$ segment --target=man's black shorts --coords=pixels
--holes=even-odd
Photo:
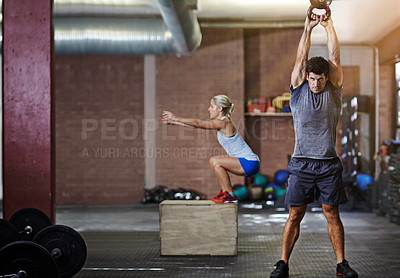
[[[325,160],[321,160],[305,158],[299,158],[293,157],[289,163],[288,168],[289,173],[288,186],[285,200],[285,204],[296,206],[305,205],[311,203],[315,200],[327,205],[338,205],[346,202],[347,198],[342,181],[342,175],[343,167],[339,158]]]

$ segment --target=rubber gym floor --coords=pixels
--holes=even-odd
[[[288,214],[285,210],[268,208],[261,203],[254,204],[238,204],[238,256],[227,257],[193,256],[160,256],[159,225],[159,215],[158,204],[135,204],[130,206],[108,207],[57,207],[56,219],[57,224],[67,225],[78,231],[86,241],[88,254],[84,267],[73,277],[82,278],[94,277],[98,278],[107,277],[169,277],[174,278],[185,277],[232,277],[249,278],[268,277],[280,255],[281,233]],[[400,277],[400,225],[391,223],[387,218],[372,212],[350,212],[342,211],[341,215],[345,230],[345,238],[346,258],[361,277]],[[326,221],[318,206],[309,208],[301,226],[301,234],[290,260],[290,277],[336,277],[336,260],[327,233]]]

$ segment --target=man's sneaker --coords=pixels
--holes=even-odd
[[[357,278],[358,276],[357,272],[352,269],[349,265],[348,261],[344,260],[343,261],[343,262],[339,264],[337,264],[337,276],[339,276],[347,278]]]
[[[221,190],[216,196],[210,199],[211,200],[216,203],[218,204],[231,203],[237,203],[238,201],[236,196],[234,194],[233,196],[227,192],[226,191],[224,192]]]
[[[275,264],[276,267],[274,271],[272,272],[271,273],[270,278],[280,278],[289,277],[289,269],[288,264],[285,264],[285,263],[282,259]]]

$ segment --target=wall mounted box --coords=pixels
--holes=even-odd
[[[238,231],[237,204],[216,204],[210,200],[184,201],[186,200],[167,200],[160,203],[159,207],[160,227],[160,235],[161,255],[198,255],[221,256],[237,256],[237,251]]]

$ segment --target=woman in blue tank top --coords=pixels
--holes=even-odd
[[[218,140],[228,155],[215,156],[210,158],[210,165],[219,183],[221,190],[215,197],[210,199],[216,203],[237,203],[237,198],[233,193],[231,183],[228,172],[241,176],[251,176],[256,174],[259,170],[260,166],[260,162],[258,157],[251,149],[243,139],[230,119],[234,106],[230,101],[228,97],[224,95],[217,95],[211,99],[209,108],[208,108],[210,120],[203,120],[179,117],[168,111],[163,111],[161,123],[206,129],[214,129],[218,131]]]

